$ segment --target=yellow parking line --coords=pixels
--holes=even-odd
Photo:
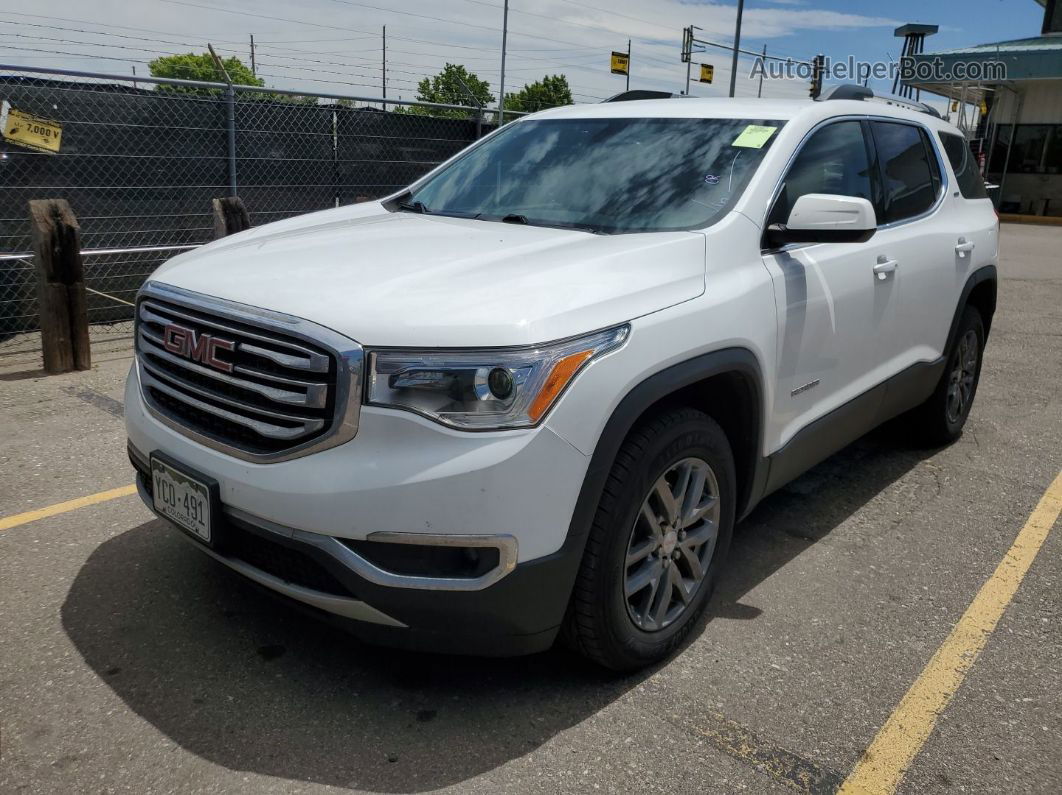
[[[931,733],[939,716],[948,704],[986,644],[1062,510],[1062,472],[1060,472],[1041,499],[1004,558],[915,682],[906,693],[839,790],[840,795],[893,793]]]
[[[0,518],[0,532],[28,523],[91,505],[130,495],[136,493],[137,489],[135,485],[128,485],[60,503],[43,508],[2,518]]]

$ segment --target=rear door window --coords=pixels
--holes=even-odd
[[[871,124],[884,184],[884,223],[890,223],[905,220],[925,213],[935,204],[941,184],[941,177],[936,159],[932,154],[930,143],[919,126],[901,123],[874,121]]]
[[[966,140],[962,136],[942,132],[938,132],[939,137],[955,175],[959,190],[962,196],[967,199],[981,199],[988,198],[983,179],[975,162]]]

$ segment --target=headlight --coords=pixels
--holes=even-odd
[[[625,325],[578,338],[526,348],[438,351],[378,350],[370,353],[368,403],[413,411],[455,428],[485,430],[530,427],[537,424],[576,375],[594,358],[620,346],[629,334],[629,326]]]

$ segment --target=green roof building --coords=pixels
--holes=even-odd
[[[913,87],[958,101],[959,125],[966,132],[973,150],[982,160],[985,179],[1000,186],[994,193],[1000,211],[1032,215],[1062,216],[1062,0],[1038,0],[1045,10],[1040,36],[936,52],[923,52],[912,57],[912,74],[903,81]]]

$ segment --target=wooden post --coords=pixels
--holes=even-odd
[[[249,214],[242,200],[238,197],[226,197],[212,199],[214,222],[214,238],[218,239],[250,228]]]
[[[80,231],[78,222],[67,201],[59,199],[29,201],[35,262],[38,278],[38,299],[44,369],[49,373],[61,373],[73,370],[89,370],[91,366],[84,271],[80,250]]]

